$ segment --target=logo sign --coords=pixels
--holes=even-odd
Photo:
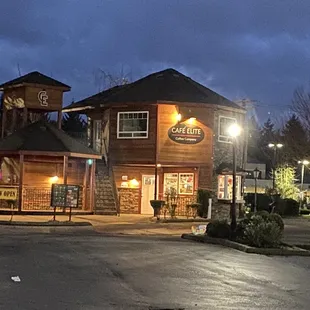
[[[204,133],[202,129],[200,127],[196,126],[188,126],[184,124],[177,124],[169,129],[168,134],[169,138],[175,142],[177,143],[184,144],[196,144],[200,142],[204,139]]]
[[[208,225],[199,225],[197,226],[193,226],[192,225],[191,230],[194,235],[202,235],[206,234],[207,226]]]
[[[10,188],[2,187],[4,188],[0,188],[0,200],[17,200],[17,188]]]
[[[43,106],[47,107],[48,105],[48,96],[46,91],[44,90],[43,90],[39,92],[38,95],[38,99],[41,105],[42,106]]]

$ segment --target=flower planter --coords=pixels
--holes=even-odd
[[[160,212],[162,207],[164,206],[165,202],[166,201],[160,200],[151,200],[150,203],[154,210],[154,217],[157,217],[157,219],[160,219]]]

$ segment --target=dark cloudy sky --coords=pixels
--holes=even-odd
[[[66,104],[72,99],[78,100],[95,93],[99,88],[94,78],[99,69],[118,75],[122,69],[126,73],[130,73],[133,80],[158,70],[172,67],[189,76],[232,100],[247,98],[255,100],[261,118],[267,117],[267,113],[271,110],[271,116],[277,115],[290,104],[293,92],[297,86],[309,84],[310,64],[310,4],[308,0],[168,0],[1,0],[0,17],[0,81],[3,82],[18,76],[17,64],[19,64],[22,74],[37,70],[72,86],[72,90],[66,97]]]

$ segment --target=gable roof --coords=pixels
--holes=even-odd
[[[144,102],[173,102],[196,103],[202,103],[218,105],[243,110],[245,110],[235,103],[220,95],[179,72],[171,68],[151,74],[132,83],[116,88],[115,87],[70,105],[64,108],[64,111],[68,111],[71,109],[85,107],[98,107],[102,104],[107,103]]]
[[[73,138],[63,131],[50,124],[43,121],[38,121],[27,126],[15,132],[1,140],[0,141],[0,152],[10,153],[21,153],[25,150],[27,153],[34,152],[50,152],[52,157],[54,152],[60,155],[59,153],[67,154],[71,154],[71,156],[82,157],[77,155],[86,155],[92,158],[101,158],[100,155],[80,142]]]
[[[4,90],[6,88],[13,87],[18,85],[31,84],[35,84],[49,86],[65,88],[66,90],[64,91],[68,91],[72,88],[71,87],[65,84],[45,75],[37,71],[34,71],[27,74],[9,81],[4,83],[0,85],[0,90]]]

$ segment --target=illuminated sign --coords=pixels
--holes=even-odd
[[[177,124],[169,129],[168,134],[169,138],[175,142],[177,143],[184,144],[196,144],[200,142],[204,139],[204,132],[200,127],[192,125],[181,124]]]

